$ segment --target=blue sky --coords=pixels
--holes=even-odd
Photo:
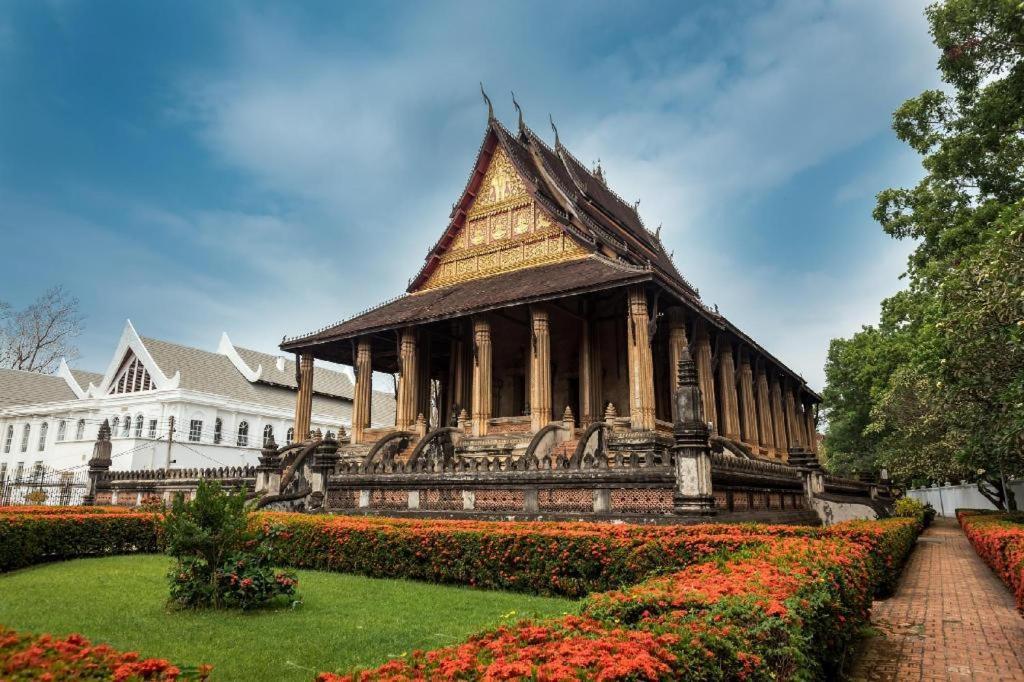
[[[893,137],[890,114],[903,100],[937,84],[934,51],[918,0],[640,3],[561,2],[351,3],[101,2],[9,0],[0,4],[0,231],[4,245],[0,297],[18,308],[59,282],[79,297],[87,319],[76,366],[103,371],[126,317],[142,334],[213,349],[222,330],[238,344],[273,351],[280,339],[348,316],[402,291],[445,224],[473,162],[487,116],[476,85],[483,80],[502,119],[514,125],[513,89],[532,128],[547,135],[547,114],[553,114],[563,142],[587,163],[600,158],[612,188],[639,205],[648,227],[663,224],[662,237],[702,296],[820,389],[828,340],[876,321],[879,299],[897,289],[910,246],[887,239],[870,217],[874,194],[886,186],[913,184],[921,173],[919,159]]]

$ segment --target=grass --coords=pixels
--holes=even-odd
[[[299,592],[304,604],[292,609],[286,607],[247,613],[168,610],[165,575],[171,559],[156,554],[76,560],[39,566],[0,576],[0,623],[26,632],[81,633],[95,642],[106,642],[119,649],[137,651],[146,656],[167,658],[179,664],[213,663],[215,680],[311,680],[317,671],[346,671],[355,666],[377,665],[406,652],[455,643],[478,630],[522,617],[557,615],[578,610],[576,603],[567,600],[313,571],[299,571]]]

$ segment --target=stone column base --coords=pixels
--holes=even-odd
[[[715,501],[714,497],[710,495],[683,495],[676,492],[673,496],[673,513],[677,515],[694,516],[712,516],[716,514]]]

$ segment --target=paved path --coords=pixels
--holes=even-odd
[[[979,558],[954,520],[937,519],[935,524],[922,535],[906,567],[896,594],[887,600],[874,602],[871,622],[878,634],[864,643],[850,676],[858,681],[923,680],[1024,680],[1024,618],[1015,608],[1011,593]]]

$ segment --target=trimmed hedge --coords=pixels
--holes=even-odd
[[[355,573],[380,578],[401,578],[549,595],[581,597],[592,592],[633,584],[650,574],[677,569],[714,555],[724,555],[742,548],[758,546],[774,538],[763,527],[715,525],[677,527],[637,526],[589,523],[522,523],[418,520],[410,521],[360,517],[309,516],[284,513],[265,513],[258,516],[261,538],[271,546],[276,563],[299,568]]]
[[[727,558],[719,557],[621,590],[592,595],[585,601],[582,615],[539,622],[526,621],[476,635],[462,644],[426,652],[414,651],[410,657],[348,675],[321,672],[320,682],[416,679],[634,679],[751,680],[816,679],[835,674],[848,647],[867,618],[872,597],[892,566],[901,566],[912,545],[904,540],[920,528],[910,519],[839,525],[829,530],[773,538],[739,550]],[[887,553],[880,561],[872,557],[872,551]]]
[[[0,573],[44,562],[80,557],[158,551],[159,518],[153,514],[135,513],[83,513],[77,511],[69,513],[54,513],[0,514]]]
[[[207,680],[211,666],[202,666],[192,669],[183,669],[164,659],[141,659],[137,653],[118,651],[106,645],[93,645],[81,635],[73,634],[61,639],[46,634],[37,636],[20,633],[0,625],[0,678],[5,681],[104,680],[126,681],[131,680]]]
[[[971,510],[957,510],[957,518],[967,537],[978,554],[995,572],[1014,594],[1018,609],[1024,611],[1024,512],[990,512]]]
[[[321,681],[423,678],[500,679],[811,679],[834,674],[860,626],[866,621],[872,595],[890,592],[921,528],[912,518],[845,523],[826,529],[748,525],[638,526],[586,523],[440,521],[266,513],[250,517],[279,565],[548,594],[587,596],[581,615],[539,622],[526,621],[476,635],[462,644],[413,655],[351,676],[321,673]],[[51,513],[0,513],[0,571],[62,557],[159,550],[159,515],[144,513]]]

